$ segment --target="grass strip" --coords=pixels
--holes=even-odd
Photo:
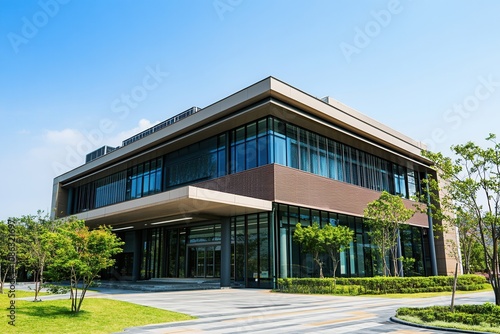
[[[81,311],[74,315],[70,310],[70,299],[54,300],[49,300],[38,302],[16,300],[16,327],[8,324],[8,310],[9,300],[6,294],[0,296],[0,312],[2,312],[0,327],[0,334],[25,333],[50,334],[57,333],[74,334],[100,334],[118,332],[122,331],[126,328],[146,325],[195,319],[195,317],[183,314],[115,300],[96,298],[89,298],[84,300]]]

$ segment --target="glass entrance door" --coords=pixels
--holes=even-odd
[[[189,267],[189,272],[191,277],[208,278],[216,278],[220,277],[220,267],[221,249],[220,245],[188,245]]]

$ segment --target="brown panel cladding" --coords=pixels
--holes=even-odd
[[[268,200],[280,203],[306,207],[358,216],[363,216],[363,212],[367,204],[380,196],[379,192],[323,177],[288,167],[272,164],[225,176],[217,179],[201,182],[193,185],[198,187],[262,199]],[[426,214],[417,213],[410,221],[411,225],[427,227],[428,223]],[[406,207],[411,207],[416,203],[405,199]]]
[[[223,177],[194,184],[193,186],[213,190],[261,199],[273,201],[274,199],[274,165],[267,165],[255,168],[245,171],[229,175]]]
[[[303,206],[324,210],[343,213],[358,216],[363,216],[363,212],[367,204],[380,196],[379,192],[361,187],[323,177],[298,170],[278,165],[275,165],[275,201],[277,202]],[[410,221],[411,225],[422,226],[428,226],[427,216],[423,214],[417,213]],[[404,200],[407,207],[412,207],[414,202],[408,200]]]

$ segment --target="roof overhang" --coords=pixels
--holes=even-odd
[[[413,140],[406,136],[390,128],[359,112],[332,99],[325,102],[285,83],[273,77],[269,77],[252,85],[206,107],[191,116],[184,119],[131,144],[118,149],[93,161],[76,168],[55,178],[54,182],[66,183],[85,175],[102,170],[103,166],[107,166],[122,162],[150,149],[154,149],[165,143],[169,143],[179,137],[193,134],[198,129],[205,128],[214,123],[227,118],[231,115],[246,108],[252,109],[254,105],[270,98],[284,102],[290,106],[300,109],[318,118],[345,129],[355,135],[367,138],[377,144],[429,165],[431,161],[421,156],[421,150],[425,148],[424,144]]]
[[[96,227],[100,225],[109,225],[117,229],[136,229],[152,226],[161,226],[183,222],[191,223],[204,220],[217,219],[239,215],[270,211],[272,210],[272,202],[270,201],[191,186],[186,186],[177,189],[92,210],[77,214],[75,218],[84,220],[89,227]]]

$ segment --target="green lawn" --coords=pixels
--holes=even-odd
[[[15,296],[16,298],[33,297],[34,299],[34,291],[26,290],[16,290],[15,292]],[[4,295],[0,294],[0,300],[4,300],[1,298],[8,298],[8,290],[4,290]],[[40,292],[38,297],[43,299],[43,296],[48,295],[50,294],[46,292]]]
[[[0,310],[1,314],[0,333],[4,334],[11,333],[28,333],[44,334],[63,333],[67,334],[104,333],[119,332],[129,327],[194,319],[194,317],[179,313],[134,304],[126,302],[97,298],[86,298],[83,303],[81,311],[75,315],[70,312],[70,299],[56,300],[48,300],[39,302],[16,300],[16,326],[14,327],[8,324],[8,310],[9,300],[6,294],[0,296]],[[27,296],[33,296],[32,292]]]

